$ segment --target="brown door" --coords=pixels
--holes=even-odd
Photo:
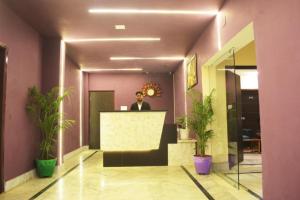
[[[114,91],[90,91],[89,94],[89,108],[90,112],[89,117],[89,148],[92,149],[100,149],[100,118],[99,116],[101,111],[113,111],[114,109]]]
[[[254,135],[255,134],[260,132],[260,124],[259,105],[259,101],[258,90],[242,90],[242,128],[244,129],[248,129],[253,130]]]
[[[4,116],[4,103],[5,85],[6,69],[6,65],[7,49],[4,47],[0,45],[0,192],[3,192],[4,190],[4,145],[4,136],[3,132]]]
[[[241,95],[240,76],[232,72],[227,70],[226,73],[226,92],[227,112],[227,116],[228,138],[228,142],[235,143],[236,143],[237,148],[236,150],[238,154],[238,159],[240,163],[243,159],[242,138],[241,130],[242,132],[242,123],[241,119],[242,115]]]

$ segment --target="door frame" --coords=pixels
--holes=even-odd
[[[2,98],[0,95],[0,97],[2,100],[2,102],[0,106],[2,107],[1,120],[2,125],[0,129],[0,171],[0,192],[4,192],[5,183],[4,170],[4,143],[5,135],[4,137],[5,123],[5,108],[6,102],[5,104],[6,96],[7,77],[7,61],[5,60],[4,62],[3,69],[3,83],[2,81],[3,87],[3,93]],[[5,53],[5,58],[6,60],[8,58],[8,47],[2,43],[0,43],[0,48],[3,48]]]
[[[90,144],[90,93],[93,92],[113,92],[113,97],[114,103],[113,101],[114,109],[115,111],[115,90],[88,90],[88,139],[87,137],[88,143],[88,147]]]

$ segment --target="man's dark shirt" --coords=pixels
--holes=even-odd
[[[144,101],[143,100],[141,110],[151,110],[151,108],[149,104],[150,103],[148,103]],[[130,110],[133,111],[139,111],[138,103],[136,102],[135,104],[134,102],[131,106]]]

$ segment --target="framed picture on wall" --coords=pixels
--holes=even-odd
[[[186,72],[187,70],[187,88],[188,90],[195,86],[195,84],[196,86],[198,82],[197,71],[197,57],[195,53],[194,55],[189,58],[191,59],[188,59],[186,67],[187,67]]]

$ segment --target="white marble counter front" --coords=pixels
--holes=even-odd
[[[152,112],[146,111],[148,112],[100,112],[100,149],[104,151],[145,151],[157,149],[159,148],[163,127],[166,111],[156,111]]]

